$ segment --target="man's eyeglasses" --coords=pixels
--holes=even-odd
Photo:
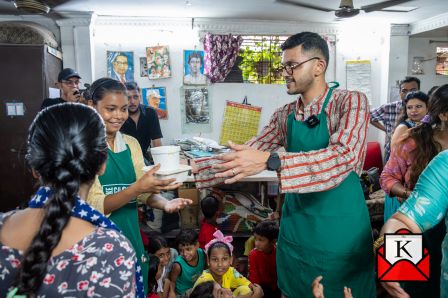
[[[63,83],[70,86],[70,85],[73,86],[77,86],[81,83],[80,82],[79,80],[74,81],[70,80],[62,80],[62,84]]]
[[[292,75],[295,68],[297,68],[309,61],[317,59],[319,60],[321,58],[317,57],[314,57],[309,59],[299,63],[300,62],[293,62],[289,64],[281,65],[278,69],[279,72],[283,72],[284,69],[288,75]]]
[[[139,95],[137,94],[133,95],[129,95],[128,98],[129,100],[134,99],[135,100],[139,99]]]

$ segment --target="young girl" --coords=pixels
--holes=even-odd
[[[103,173],[107,155],[107,146],[103,121],[93,109],[80,104],[63,103],[46,108],[37,115],[29,130],[26,159],[41,186],[34,197],[28,203],[28,208],[4,214],[0,213],[0,297],[4,297],[11,290],[7,297],[65,297],[69,296],[114,297],[135,297],[135,290],[136,276],[136,265],[135,253],[128,241],[111,221],[84,201],[96,175]]]
[[[157,281],[157,293],[169,293],[169,280],[167,283],[166,280],[172,268],[174,260],[177,258],[178,254],[177,250],[169,247],[166,240],[161,236],[151,237],[148,247],[148,252],[153,255],[159,258],[160,262],[161,269],[161,273]]]
[[[218,230],[213,234],[215,238],[207,244],[205,248],[208,258],[208,263],[209,269],[203,271],[202,275],[198,279],[195,284],[195,286],[207,281],[215,281],[224,288],[233,290],[233,296],[240,297],[240,296],[247,297],[263,297],[263,292],[259,286],[253,286],[250,281],[240,274],[235,268],[231,267],[233,260],[232,252],[233,252],[232,240],[233,240],[231,236],[224,236],[221,231]]]
[[[149,291],[147,298],[159,298],[157,297],[163,298],[162,294],[158,294],[157,287],[158,289],[158,278],[159,280],[162,274],[162,269],[161,265],[160,260],[157,256],[151,255],[149,257],[149,262],[148,280],[149,284],[148,285]]]
[[[170,190],[180,187],[179,183],[170,185],[174,179],[160,180],[155,178],[154,173],[160,168],[159,164],[145,174],[142,170],[144,163],[141,149],[137,140],[129,136],[120,133],[120,129],[128,117],[128,100],[125,87],[118,81],[108,78],[102,78],[95,81],[90,87],[89,102],[98,112],[104,120],[106,131],[106,138],[109,149],[105,174],[97,177],[88,197],[88,202],[104,214],[110,214],[109,218],[121,229],[123,233],[130,241],[135,249],[144,279],[145,293],[147,295],[148,275],[148,258],[145,252],[141,236],[139,232],[137,206],[136,198],[154,208],[162,209],[166,212],[176,212],[192,201],[179,198],[169,201],[158,195],[150,195],[150,193],[158,193],[163,190]]]

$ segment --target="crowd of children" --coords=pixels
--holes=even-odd
[[[253,235],[246,241],[244,254],[248,256],[249,269],[246,277],[234,267],[234,249],[232,236],[225,236],[219,229],[217,221],[221,208],[220,200],[213,196],[206,196],[200,203],[202,213],[204,217],[200,226],[199,233],[192,229],[182,229],[176,237],[176,249],[168,246],[167,240],[160,236],[151,237],[148,244],[149,262],[149,285],[150,293],[147,298],[181,298],[185,297],[196,298],[225,298],[236,297],[255,298],[259,297],[278,298],[282,297],[277,284],[276,255],[276,244],[279,232],[278,220],[268,220],[258,223],[253,230]],[[310,286],[310,296],[317,298],[324,298],[324,287],[321,282],[323,276],[317,276]],[[345,298],[353,297],[350,288],[346,287],[342,292]]]

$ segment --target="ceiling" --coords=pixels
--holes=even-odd
[[[84,12],[93,11],[98,15],[119,16],[176,17],[239,19],[272,20],[285,21],[314,22],[330,23],[338,21],[333,12],[326,12],[290,5],[278,3],[273,0],[228,0],[222,1],[214,0],[85,0],[39,0],[54,3],[64,3],[54,6],[53,11],[58,13],[67,12]],[[400,7],[418,7],[414,10],[409,12],[375,12],[365,13],[361,11],[359,15],[352,18],[369,22],[384,22],[396,24],[408,24],[448,12],[448,0],[413,0],[400,5]],[[290,0],[305,3],[337,10],[340,0]],[[12,4],[11,0],[0,0],[0,14],[17,14]],[[355,8],[384,1],[385,0],[353,0]]]

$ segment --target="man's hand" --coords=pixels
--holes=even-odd
[[[410,298],[410,295],[403,290],[398,282],[382,282],[381,284],[392,297],[399,298]]]
[[[230,179],[226,179],[224,183],[229,184],[234,183],[245,177],[259,173],[267,168],[266,161],[268,160],[270,153],[256,150],[246,145],[237,145],[229,142],[230,148],[234,150],[233,152],[217,156],[217,158],[224,161],[223,163],[218,163],[213,165],[212,168],[221,172],[215,174],[215,177],[222,178],[232,177]]]
[[[172,200],[166,202],[166,203],[163,208],[165,212],[169,213],[173,213],[183,209],[184,207],[193,203],[192,200],[188,199],[181,198],[177,198]]]

